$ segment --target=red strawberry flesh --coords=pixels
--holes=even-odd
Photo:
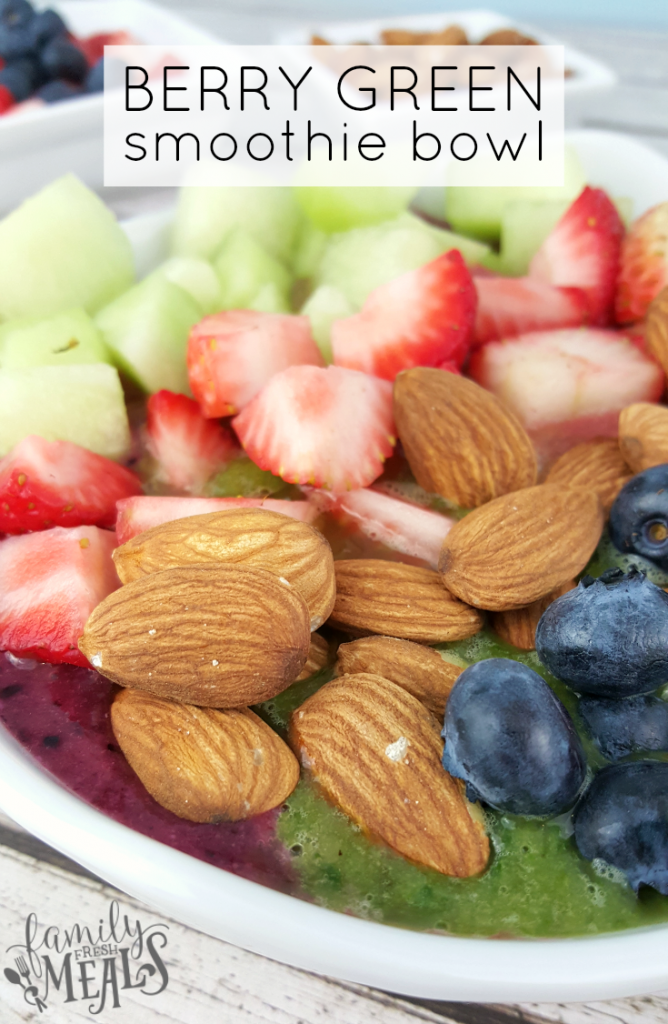
[[[582,325],[589,319],[589,306],[586,295],[578,288],[559,288],[534,278],[476,277],[475,282],[478,295],[478,304],[475,327],[475,345],[541,330]]]

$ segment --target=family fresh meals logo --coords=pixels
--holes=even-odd
[[[100,919],[96,927],[75,923],[67,928],[51,925],[40,925],[36,912],[26,917],[24,941],[7,947],[6,953],[13,965],[4,967],[4,978],[11,984],[21,987],[25,1002],[42,1013],[55,1001],[87,1003],[90,1015],[98,1015],[105,1009],[121,1009],[124,992],[135,989],[148,996],[157,996],[167,988],[169,977],[164,960],[164,951],[168,941],[168,924],[156,923],[144,927],[140,920],[122,916],[116,900],[110,903],[108,920]]]

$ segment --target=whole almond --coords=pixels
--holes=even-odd
[[[496,497],[535,484],[537,477],[537,463],[533,445],[520,422],[494,395],[468,379],[442,370],[419,367],[401,372],[396,379],[394,389],[394,413],[397,430],[407,459],[418,483],[426,490],[440,495],[466,508],[477,507]]]
[[[441,720],[447,699],[452,688],[465,666],[448,661],[437,651],[432,648],[406,640],[381,636],[370,636],[339,645],[338,651],[337,672],[340,676],[364,673],[378,675],[400,686],[419,700]]]
[[[604,511],[608,512],[619,491],[630,478],[631,474],[616,438],[599,438],[576,445],[565,453],[553,464],[544,482],[570,488],[580,487],[589,488],[597,493]]]
[[[483,624],[478,612],[452,595],[442,584],[438,572],[402,563],[375,559],[353,559],[335,561],[337,598],[329,622],[342,630],[359,635],[377,634],[428,643],[436,643],[469,637],[478,632]]]
[[[662,405],[641,402],[630,405],[621,411],[619,419],[619,447],[626,462],[634,473],[638,473],[654,466],[668,463],[668,408]]]
[[[371,836],[379,838],[405,857],[448,875],[466,877],[483,872],[489,858],[489,842],[476,808],[466,800],[462,783],[452,778],[441,766],[443,743],[437,721],[417,699],[392,682],[369,673],[340,677],[325,685],[291,715],[290,742],[298,756],[328,797]]]
[[[648,350],[662,367],[664,372],[668,374],[668,287],[665,287],[653,300],[648,309],[645,324],[645,339]]]
[[[555,484],[543,484],[501,497],[470,513],[456,524],[445,539],[439,562],[445,586],[461,599],[478,608],[497,611],[520,608],[540,599],[577,576],[589,561],[600,539],[604,521],[603,512],[596,493],[581,488],[572,490]]]
[[[310,610],[312,629],[316,629],[328,618],[334,603],[335,587],[332,551],[327,541],[317,529],[305,523],[267,509],[246,507],[223,510],[169,522],[143,532],[115,550],[113,556],[117,572],[122,582],[127,583],[161,570],[181,566],[220,563],[248,565],[267,570],[285,579],[302,595]]]
[[[532,604],[517,609],[492,613],[491,618],[492,627],[502,640],[522,650],[534,650],[536,627],[545,610],[559,597],[576,587],[575,581],[571,580]]]
[[[180,817],[199,822],[239,821],[267,811],[281,804],[294,789],[299,779],[299,765],[291,750],[274,731],[249,709],[219,710],[175,702],[136,690],[124,690],[118,693],[111,706],[111,724],[121,750],[146,789],[159,804]]]
[[[296,682],[307,678],[323,670],[329,661],[329,644],[319,633],[312,633],[307,660]]]
[[[101,674],[123,686],[139,688],[167,698],[208,707],[241,707],[267,700],[286,689],[300,673],[308,656],[310,637],[309,612],[303,599],[293,588],[268,571],[247,566],[218,565],[168,569],[142,578],[117,590],[96,607],[87,622],[78,647]]]

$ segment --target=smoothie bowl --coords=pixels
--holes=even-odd
[[[666,645],[668,413],[662,405],[667,332],[665,162],[617,136],[574,135],[566,185],[548,195],[450,194],[444,224],[432,224],[370,191],[361,209],[344,194],[187,190],[169,228],[171,255],[160,251],[166,224],[153,219],[118,228],[98,201],[70,178],[55,183],[1,223],[0,348],[0,580],[0,804],[18,822],[121,888],[194,927],[297,966],[410,994],[457,999],[578,999],[645,992],[665,985],[665,923],[668,919]],[[134,286],[132,260],[150,272]]]

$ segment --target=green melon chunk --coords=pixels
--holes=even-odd
[[[284,187],[208,187],[192,186],[181,189],[173,232],[171,249],[175,255],[192,256],[209,259],[215,255],[233,228],[241,227],[255,237],[272,256],[287,261],[293,253],[303,219],[303,215],[290,188]]]
[[[447,221],[459,232],[482,240],[495,242],[499,240],[503,213],[510,203],[540,203],[552,201],[572,202],[586,185],[584,170],[575,152],[567,146],[565,150],[564,169],[564,182],[563,186],[539,187],[505,187],[501,186],[477,187],[450,183],[446,189],[445,200],[445,213]],[[452,170],[465,182],[467,173],[465,165],[458,165]]]
[[[68,175],[54,182],[25,202],[0,222],[0,320],[27,316],[44,318],[61,311],[81,306],[92,314],[131,286],[134,276],[134,262],[130,242],[104,203],[74,176]]]
[[[0,457],[6,455],[12,447],[29,434],[36,434],[50,441],[63,440],[73,442],[112,459],[122,459],[130,449],[130,434],[123,392],[117,370],[105,363],[87,365],[44,366],[27,369],[0,369]]]
[[[285,266],[277,260],[247,231],[237,227],[231,232],[213,262],[220,282],[222,305],[222,309],[247,308],[263,287],[272,283],[287,305],[291,282],[291,276]]]
[[[176,392],[189,393],[186,359],[187,340],[190,328],[202,318],[201,311],[189,293],[159,275],[151,276],[122,295],[98,314],[96,322],[107,344],[115,355],[118,365],[147,392],[154,392],[164,388]]]
[[[501,223],[500,248],[500,273],[512,276],[522,276],[527,273],[531,259],[562,216],[570,204],[570,200],[556,200],[539,203],[531,202],[510,203],[503,211]]]
[[[372,187],[300,186],[295,189],[295,194],[300,205],[315,227],[327,233],[342,232],[357,227],[375,224],[394,217],[406,210],[417,190],[413,187]]]
[[[0,368],[17,369],[46,365],[60,366],[73,364],[112,363],[111,355],[92,319],[83,309],[73,309],[44,320],[27,319],[10,321],[0,327]]]
[[[295,277],[310,279],[316,275],[328,243],[329,235],[315,227],[309,220],[305,219],[299,237],[291,266]]]
[[[330,285],[322,285],[314,291],[301,309],[301,313],[309,317],[313,336],[326,362],[330,364],[333,360],[330,335],[332,324],[336,320],[351,316],[355,311],[343,292]]]
[[[200,308],[203,314],[207,315],[220,311],[222,307],[221,289],[218,277],[211,263],[206,260],[193,257],[180,257],[176,256],[169,259],[159,266],[151,276],[160,276],[177,285],[189,294]]]
[[[273,282],[269,282],[263,286],[248,304],[248,308],[255,311],[280,314],[290,313],[291,309],[284,292]]]
[[[629,197],[616,197],[613,200],[622,221],[627,229],[633,221],[634,203],[633,199]]]

